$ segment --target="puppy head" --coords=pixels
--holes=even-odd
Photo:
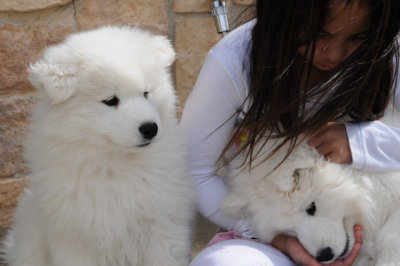
[[[228,214],[234,213],[237,217],[250,219],[253,232],[262,240],[269,242],[278,234],[286,234],[296,236],[311,255],[315,257],[323,263],[328,263],[343,256],[348,255],[354,242],[353,225],[358,224],[364,225],[371,215],[373,204],[370,193],[356,183],[352,176],[358,174],[348,167],[331,163],[324,160],[316,151],[306,147],[298,147],[279,167],[275,168],[282,158],[278,152],[276,160],[269,160],[250,171],[242,171],[234,180],[232,191],[227,197],[223,205]],[[264,173],[270,173],[267,177]]]
[[[294,217],[293,231],[307,251],[322,263],[330,263],[349,254],[354,243],[354,239],[353,228],[355,224],[360,224],[364,225],[373,209],[373,202],[370,193],[356,183],[353,176],[358,174],[347,166],[326,162],[321,162],[308,169],[297,169],[296,174],[299,181],[297,186],[290,196],[293,207],[291,215]]]
[[[322,263],[328,263],[348,255],[354,243],[353,228],[355,224],[363,224],[373,206],[370,194],[352,180],[352,170],[340,165],[317,160],[315,165],[309,168],[297,168],[293,170],[292,174],[285,177],[279,177],[279,182],[271,181],[270,185],[275,186],[274,198],[270,197],[268,202],[258,203],[257,209],[264,208],[257,213],[253,206],[252,211],[254,215],[254,225],[261,236],[271,238],[280,232],[296,236],[309,253]]]
[[[59,126],[62,120],[64,132],[54,130],[55,134],[69,135],[70,139],[113,143],[120,147],[142,147],[159,138],[166,123],[170,123],[172,119],[176,119],[176,99],[173,88],[168,67],[172,64],[175,54],[171,45],[165,37],[154,35],[140,29],[127,27],[105,27],[71,35],[64,43],[47,48],[41,60],[31,65],[28,70],[31,83],[41,92],[40,104],[45,105],[49,111],[42,112],[35,118],[45,120],[46,127]]]

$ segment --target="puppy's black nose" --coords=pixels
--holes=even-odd
[[[326,262],[332,260],[334,256],[333,250],[329,247],[325,247],[327,248],[320,249],[316,258],[319,262]]]
[[[147,123],[143,123],[139,128],[139,131],[145,139],[150,140],[156,136],[158,131],[158,127],[156,123],[152,122],[145,122]]]

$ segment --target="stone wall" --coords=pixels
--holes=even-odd
[[[180,109],[191,90],[208,50],[222,37],[216,33],[214,22],[210,12],[210,0],[27,0],[0,0],[0,184],[0,229],[9,226],[16,200],[27,183],[29,171],[21,155],[23,141],[28,131],[30,112],[36,93],[27,80],[26,69],[30,62],[37,60],[46,46],[60,42],[70,33],[90,29],[107,24],[123,24],[138,25],[155,33],[168,36],[174,44],[177,54],[177,59],[173,68],[174,78],[178,95],[180,100]],[[253,0],[228,0],[229,20],[235,26],[248,17]]]

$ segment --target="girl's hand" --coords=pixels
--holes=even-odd
[[[307,144],[315,148],[319,153],[325,157],[325,159],[333,162],[347,164],[352,162],[352,157],[349,143],[345,126],[344,124],[336,122],[328,122],[323,126],[308,140]]]
[[[278,235],[272,240],[271,245],[284,253],[294,260],[297,264],[301,265],[314,266],[321,266],[321,264],[316,261],[305,249],[296,237],[281,234]]]
[[[358,255],[359,251],[361,247],[362,241],[362,226],[358,225],[354,226],[354,231],[355,243],[350,253],[346,258],[339,260],[327,265],[336,266],[341,266],[352,265],[352,264],[356,259]]]
[[[283,252],[293,259],[297,264],[307,266],[321,266],[321,264],[314,259],[304,248],[296,237],[281,234],[278,235],[272,240],[271,245]],[[354,228],[355,243],[350,253],[346,258],[339,260],[327,265],[336,266],[351,266],[356,259],[360,250],[362,242],[362,226],[356,225]]]

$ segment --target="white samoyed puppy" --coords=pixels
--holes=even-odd
[[[175,56],[172,46],[165,37],[151,34],[137,28],[111,26],[71,35],[65,42],[46,49],[42,58],[28,69],[30,82],[39,90],[39,100],[33,111],[31,133],[27,139],[25,156],[31,168],[29,189],[20,201],[16,211],[14,223],[6,239],[5,248],[5,257],[10,266],[128,266],[188,265],[190,257],[190,226],[194,212],[195,189],[186,165],[185,146],[179,132],[176,111],[176,98],[169,71]]]
[[[363,225],[363,242],[361,250],[354,265],[365,266],[371,265],[390,266],[400,265],[400,172],[369,173],[353,169],[349,166],[335,164],[327,161],[313,149],[301,143],[283,163],[279,164],[286,154],[285,146],[262,164],[263,159],[277,143],[273,143],[263,147],[259,157],[255,161],[251,172],[247,166],[240,166],[244,157],[235,159],[233,163],[238,167],[231,167],[230,181],[231,190],[224,201],[222,207],[225,212],[235,218],[247,218],[253,232],[259,239],[268,243],[278,234],[282,233],[296,236],[309,253],[322,263],[328,263],[348,255],[355,242],[353,230],[354,225],[359,224]]]

